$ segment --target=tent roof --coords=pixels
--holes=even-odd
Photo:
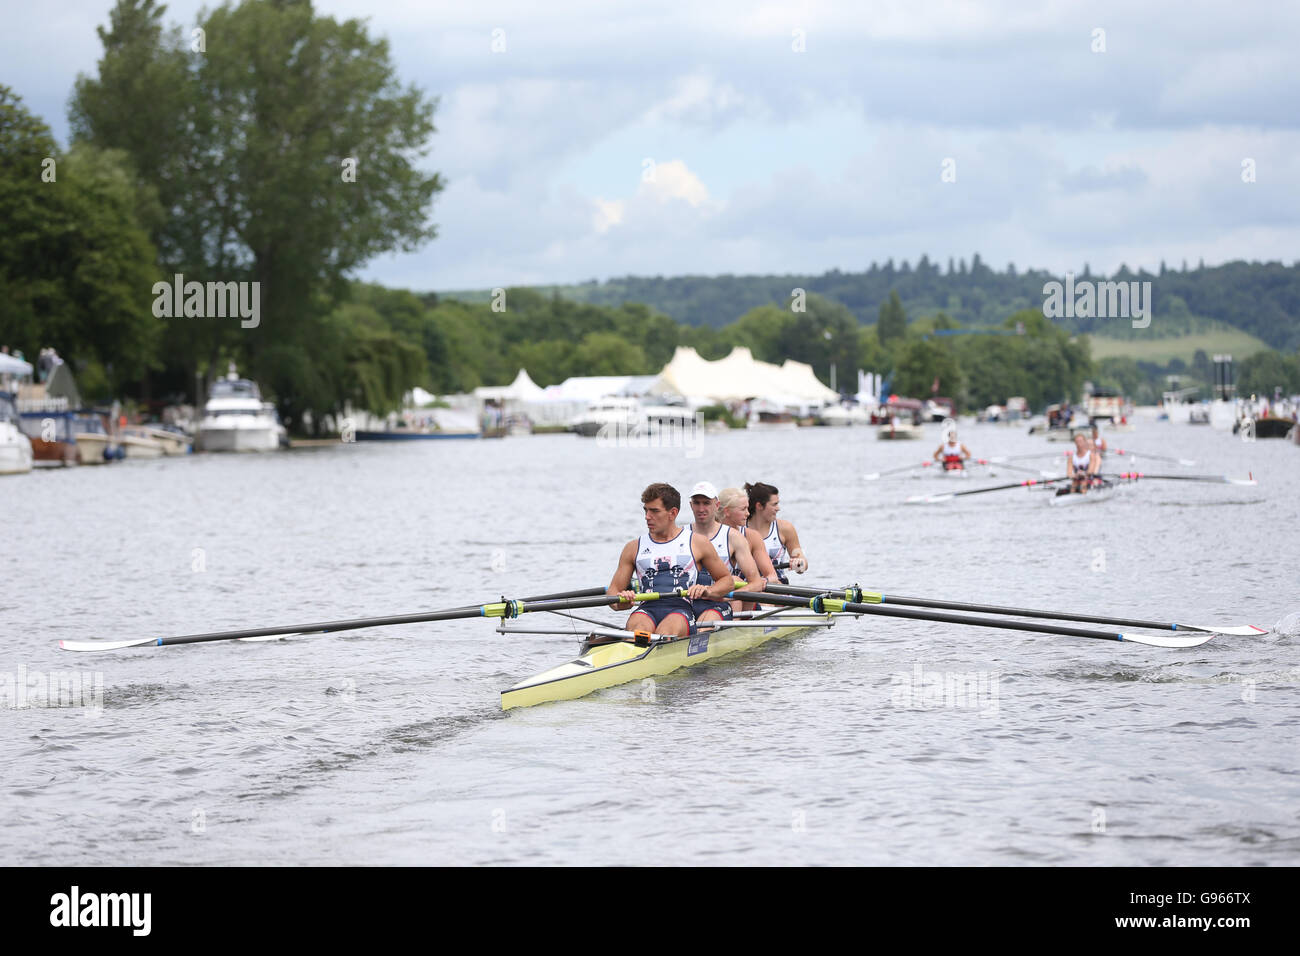
[[[838,400],[838,394],[821,384],[808,364],[787,360],[780,366],[755,360],[749,347],[737,346],[724,358],[711,362],[703,359],[692,347],[678,347],[671,361],[661,372],[652,389],[697,398],[705,398],[715,401],[729,401],[762,398],[788,405],[823,403]]]
[[[489,386],[479,387],[474,390],[474,395],[481,399],[510,399],[522,401],[530,401],[540,399],[544,394],[544,390],[531,379],[526,370],[521,368],[512,383],[507,386]]]

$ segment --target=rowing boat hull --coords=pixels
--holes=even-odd
[[[1113,497],[1118,488],[1118,483],[1113,483],[1094,489],[1082,494],[1072,492],[1065,494],[1052,494],[1049,498],[1049,504],[1055,507],[1071,506],[1089,503],[1097,503]]]
[[[643,649],[628,641],[621,641],[594,646],[575,660],[525,679],[502,693],[502,710],[531,706],[547,702],[575,699],[605,688],[667,674],[684,667],[694,666],[735,652],[751,649],[772,639],[794,637],[826,625],[820,622],[815,625],[777,624],[731,627],[699,632],[691,637],[659,643]]]

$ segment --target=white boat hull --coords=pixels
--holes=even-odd
[[[33,463],[32,448],[29,439],[15,428],[0,423],[0,474],[19,474],[31,472]]]
[[[121,437],[121,443],[124,450],[124,456],[128,459],[149,459],[162,457],[163,451],[161,443],[151,438],[139,435],[126,434]]]
[[[277,450],[280,444],[278,431],[273,424],[259,424],[243,427],[220,427],[200,426],[199,441],[201,449],[206,452],[264,452]]]
[[[75,435],[77,455],[79,463],[85,465],[94,465],[106,463],[105,451],[109,442],[108,435],[101,433],[87,433],[83,432]]]

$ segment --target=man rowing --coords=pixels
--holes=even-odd
[[[620,598],[614,608],[625,609],[631,606],[636,593],[658,592],[666,596],[639,604],[628,617],[626,629],[679,637],[687,636],[695,622],[694,600],[720,601],[734,588],[730,570],[706,538],[687,527],[678,527],[676,521],[681,503],[678,491],[666,483],[653,483],[641,495],[647,531],[624,546],[614,575],[606,593]],[[711,583],[705,586],[698,581],[700,569],[708,573]],[[631,588],[635,577],[637,591]],[[687,592],[684,597],[676,593],[683,590]]]
[[[749,514],[747,526],[758,534],[780,581],[789,583],[780,566],[786,561],[791,569],[801,574],[807,570],[808,562],[799,542],[798,534],[791,522],[777,517],[780,509],[778,488],[762,482],[744,485],[749,499]]]
[[[958,440],[956,428],[947,431],[945,440],[934,453],[933,459],[942,463],[944,471],[963,470],[965,466],[964,462],[972,457],[968,448]]]
[[[1101,455],[1083,433],[1079,433],[1074,436],[1075,450],[1073,454],[1067,454],[1067,474],[1070,479],[1070,490],[1074,493],[1085,493],[1088,487],[1094,483],[1101,466]]]
[[[720,559],[734,575],[739,575],[749,591],[763,591],[769,577],[775,580],[775,572],[771,567],[759,538],[755,534],[752,545],[742,525],[739,529],[722,521],[719,494],[711,483],[705,481],[697,484],[692,490],[689,501],[695,520],[691,527],[693,532],[705,537],[715,549]],[[732,611],[742,609],[742,602],[737,601],[703,599],[692,602],[697,624],[732,618]],[[765,575],[759,568],[752,550],[754,544],[769,566]],[[701,569],[697,576],[697,583],[707,585],[713,582],[707,569]]]

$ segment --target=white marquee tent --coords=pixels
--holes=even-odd
[[[692,401],[724,402],[757,399],[792,408],[805,408],[838,401],[838,394],[818,381],[810,365],[788,359],[780,366],[756,360],[748,348],[737,346],[727,357],[711,362],[703,359],[693,348],[679,347],[671,360],[656,379],[649,391],[680,396]]]

